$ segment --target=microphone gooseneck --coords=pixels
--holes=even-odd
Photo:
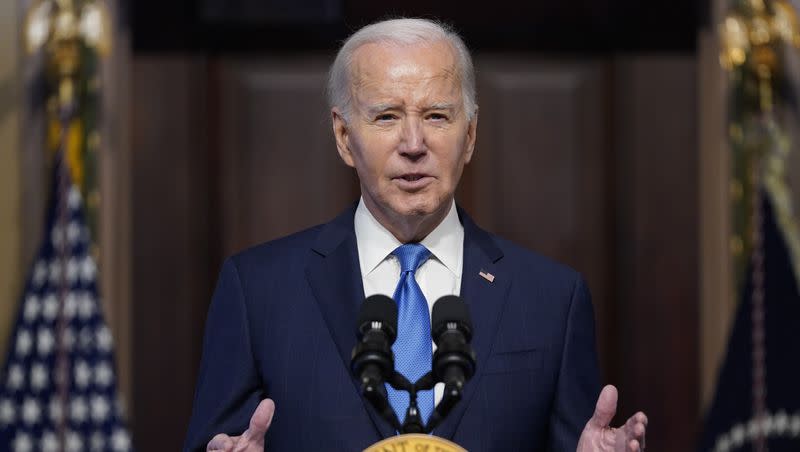
[[[444,383],[445,387],[442,398],[426,427],[429,432],[449,413],[457,402],[462,399],[464,384],[475,374],[476,360],[476,355],[470,344],[472,336],[472,326],[467,305],[458,296],[448,295],[437,300],[433,307],[432,314],[432,337],[438,348],[433,356],[432,372],[435,381]]]
[[[400,424],[388,400],[387,393],[384,382],[391,379],[394,372],[394,360],[391,347],[397,337],[397,322],[398,316],[397,305],[390,297],[383,295],[374,295],[367,298],[362,305],[357,322],[357,337],[358,341],[352,352],[351,361],[351,368],[353,372],[359,379],[361,386],[361,393],[375,407],[379,414],[389,421],[396,429],[400,429]]]
[[[467,306],[458,296],[445,296],[436,301],[432,310],[431,336],[437,347],[432,360],[432,370],[415,382],[410,382],[401,374],[394,369],[394,359],[391,347],[397,336],[398,311],[396,302],[386,295],[374,295],[367,298],[362,305],[357,322],[357,343],[352,352],[351,369],[358,378],[362,395],[371,403],[378,413],[392,425],[398,432],[409,433],[431,432],[463,397],[464,384],[475,374],[476,356],[470,344],[472,336],[472,326]],[[437,382],[443,382],[445,386],[442,398],[425,425],[419,413],[416,400],[418,391],[431,390]],[[409,404],[405,420],[402,425],[388,400],[385,382],[396,389],[409,392]]]

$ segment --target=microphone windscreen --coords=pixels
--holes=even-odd
[[[385,295],[377,294],[367,298],[362,304],[358,319],[357,326],[359,333],[364,333],[371,323],[377,321],[382,323],[384,331],[390,336],[390,342],[394,341],[396,337],[398,318],[398,311],[396,302],[391,298]]]
[[[438,299],[434,304],[432,310],[432,330],[435,341],[438,337],[446,329],[448,323],[456,323],[468,341],[471,339],[472,326],[467,305],[460,297],[453,295],[447,295]]]

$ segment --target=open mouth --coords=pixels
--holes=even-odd
[[[394,178],[395,181],[402,189],[407,190],[414,191],[422,189],[431,183],[434,179],[433,177],[425,174],[413,173],[404,174]]]

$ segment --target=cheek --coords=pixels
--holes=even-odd
[[[440,153],[439,157],[440,168],[443,174],[449,177],[458,177],[464,167],[467,153],[465,140],[456,140],[452,139],[443,139],[433,145],[437,148],[445,151]]]
[[[391,156],[394,151],[393,141],[390,136],[384,135],[373,136],[362,137],[354,148],[356,151],[354,157],[357,163],[357,167],[368,172],[371,177],[379,177],[385,169]]]
[[[383,175],[385,171],[385,159],[373,151],[362,148],[359,152],[354,153],[355,167],[358,177],[362,184],[375,187],[383,183]]]

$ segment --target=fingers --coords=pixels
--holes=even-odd
[[[637,430],[636,434],[641,446],[641,450],[644,451],[646,444],[646,429],[648,422],[647,416],[644,413],[640,412],[633,416],[637,418]],[[640,434],[638,428],[640,425]]]
[[[625,433],[625,437],[629,442],[629,449],[631,443],[636,442],[635,447],[630,450],[635,451],[644,450],[645,446],[645,442],[646,428],[648,420],[646,415],[642,412],[638,412],[629,418],[623,427]]]
[[[250,420],[249,427],[241,436],[231,437],[225,434],[218,434],[212,438],[207,445],[207,452],[233,452],[235,447],[239,450],[250,450],[249,447],[254,447],[263,449],[265,434],[271,424],[275,409],[274,402],[270,399],[264,399],[259,403]]]
[[[648,422],[647,417],[643,412],[638,412],[629,418],[626,422],[624,426],[629,432],[634,432],[634,428],[637,426],[641,427],[643,431],[645,430]]]
[[[241,436],[254,443],[263,444],[265,434],[271,424],[275,410],[275,403],[270,399],[264,399],[259,404],[251,418],[248,430]]]
[[[596,428],[601,429],[608,427],[616,412],[618,395],[617,390],[613,385],[607,385],[602,390],[598,398],[595,411],[592,417],[589,421],[589,424]]]
[[[229,436],[225,434],[217,434],[211,439],[207,445],[207,452],[227,452],[232,450],[235,444],[234,440]]]

